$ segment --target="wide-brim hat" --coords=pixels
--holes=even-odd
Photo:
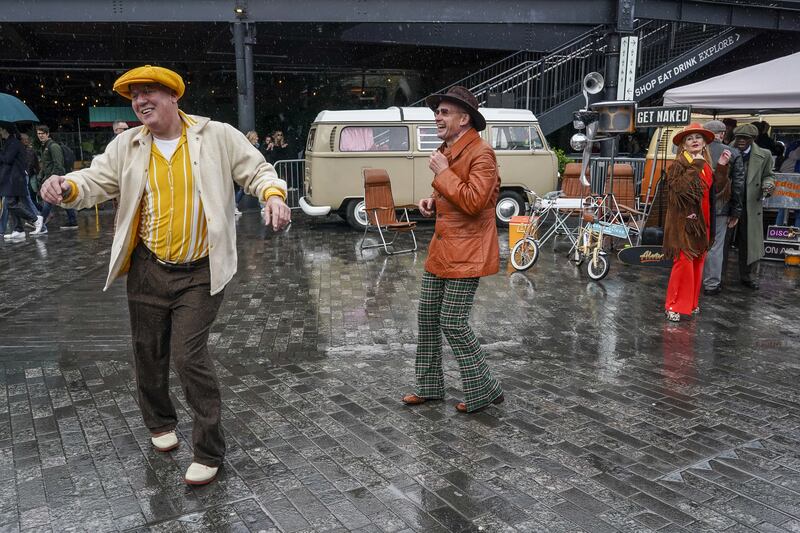
[[[174,91],[178,99],[182,97],[185,91],[185,85],[181,76],[175,72],[166,68],[157,66],[145,65],[130,70],[119,77],[114,83],[113,90],[122,96],[128,99],[132,99],[130,92],[130,85],[135,84],[149,84],[156,83],[164,86]]]
[[[445,93],[438,93],[429,95],[425,100],[426,105],[431,109],[435,111],[439,104],[443,101],[448,101],[454,103],[465,110],[471,117],[473,126],[477,131],[481,131],[485,129],[486,123],[485,119],[478,109],[479,105],[477,98],[466,88],[462,86],[453,86]]]
[[[715,134],[707,129],[703,128],[698,122],[690,124],[674,135],[672,142],[677,146],[681,146],[686,136],[696,133],[702,136],[707,144],[713,142],[715,138]]]

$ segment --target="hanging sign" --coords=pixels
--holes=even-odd
[[[637,109],[636,116],[636,127],[678,126],[689,125],[691,117],[691,106],[664,106],[662,107],[641,107]]]

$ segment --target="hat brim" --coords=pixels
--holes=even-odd
[[[677,146],[681,146],[686,136],[695,133],[700,134],[705,140],[706,144],[710,144],[716,138],[714,133],[709,130],[702,128],[691,128],[693,129],[682,130],[675,135],[672,140],[673,144]]]
[[[132,101],[132,97],[130,93],[130,86],[136,84],[157,84],[175,92],[177,98],[179,99],[184,95],[185,87],[168,84],[168,80],[163,79],[157,79],[151,76],[142,76],[125,79],[120,84],[119,79],[112,89],[122,96]]]
[[[486,123],[485,119],[478,109],[475,108],[465,101],[452,95],[438,93],[427,96],[425,100],[426,105],[434,111],[442,101],[448,101],[454,103],[465,110],[471,117],[473,127],[478,131],[482,131],[486,128]]]

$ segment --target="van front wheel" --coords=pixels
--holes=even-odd
[[[364,231],[367,224],[367,216],[365,208],[365,201],[362,199],[353,199],[348,202],[346,210],[346,219],[348,223],[352,228]]]
[[[496,220],[498,225],[502,227],[507,227],[513,216],[523,215],[525,208],[525,202],[522,196],[518,193],[512,190],[501,190],[496,205]]]

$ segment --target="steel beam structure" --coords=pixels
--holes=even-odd
[[[406,22],[487,24],[510,23],[553,24],[616,24],[618,0],[557,0],[436,0],[304,0],[301,7],[296,0],[169,0],[117,0],[100,2],[95,0],[3,0],[0,21],[17,22],[131,22],[140,21],[183,22],[235,22],[237,18],[236,8],[241,8],[249,22],[306,22],[389,23]],[[800,0],[774,0],[767,2],[755,0],[635,0],[635,17],[779,30],[800,31]]]
[[[461,48],[478,48],[486,50],[513,50],[546,51],[576,37],[586,31],[590,27],[574,24],[567,25],[555,24],[467,24],[457,23],[443,24],[425,23],[366,23],[355,25],[341,32],[341,40],[351,42],[396,44]]]
[[[253,60],[252,47],[255,39],[253,25],[243,22],[233,22],[233,40],[235,49],[239,129],[243,132],[255,130],[255,117]]]

